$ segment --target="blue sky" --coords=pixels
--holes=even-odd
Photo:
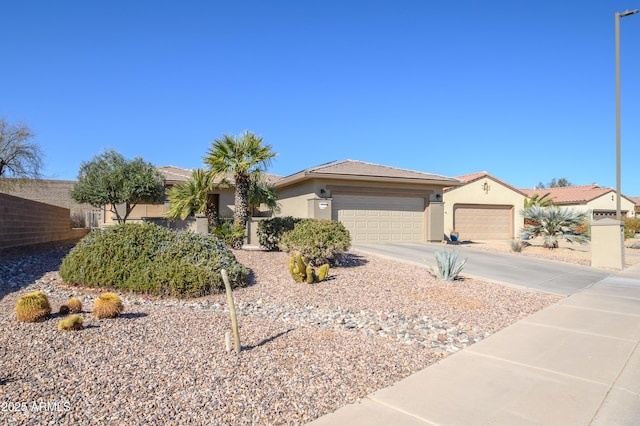
[[[640,7],[640,0],[614,1],[455,1],[287,1],[49,1],[23,0],[3,3],[1,32],[3,62],[0,73],[0,116],[12,122],[23,121],[32,128],[45,154],[46,176],[57,179],[75,179],[81,163],[111,147],[129,158],[139,156],[156,165],[172,165],[189,168],[202,167],[202,159],[214,138],[249,130],[263,136],[278,154],[269,172],[284,175],[333,160],[351,159],[452,176],[484,170],[519,188],[563,177],[575,184],[595,183],[615,188],[615,75],[614,12]],[[622,19],[622,192],[629,196],[640,196],[640,51],[640,14]]]

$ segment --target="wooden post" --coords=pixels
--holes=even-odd
[[[225,286],[231,317],[232,326],[232,330],[234,337],[234,348],[237,354],[240,352],[241,348],[236,316],[235,305],[233,299],[231,287],[226,269],[222,269],[221,273]]]

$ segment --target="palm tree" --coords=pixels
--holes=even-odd
[[[252,175],[264,171],[268,166],[272,158],[276,156],[270,145],[263,145],[263,138],[247,131],[236,137],[225,135],[221,138],[214,141],[204,161],[210,168],[212,175],[227,174],[233,176],[235,191],[234,223],[238,228],[246,229],[249,203],[249,193]],[[237,238],[234,242],[234,248],[241,248],[243,243],[242,238]]]
[[[550,197],[550,193],[547,193],[542,196],[538,193],[534,193],[530,198],[526,198],[524,202],[524,208],[528,208],[532,206],[548,207],[553,205],[553,197]]]
[[[250,209],[258,207],[263,204],[272,212],[279,212],[278,196],[278,192],[274,185],[267,181],[262,173],[258,172],[253,175],[249,187],[248,204]]]
[[[580,212],[573,209],[560,208],[556,206],[542,207],[535,205],[524,209],[521,213],[527,223],[521,230],[521,237],[524,239],[534,238],[540,236],[543,238],[543,246],[550,249],[558,247],[558,240],[563,239],[571,243],[576,242],[582,244],[589,242],[589,236],[581,230],[589,216],[587,212]]]
[[[203,213],[207,216],[208,224],[213,227],[217,225],[217,213],[215,200],[215,196],[212,192],[214,186],[212,174],[208,173],[201,169],[196,169],[189,180],[176,185],[169,190],[168,195],[170,206],[167,212],[167,217],[173,220],[180,219],[185,220],[190,214]]]

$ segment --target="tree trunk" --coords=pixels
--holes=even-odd
[[[236,174],[235,179],[235,201],[234,224],[241,229],[246,230],[248,211],[249,176]],[[237,249],[242,248],[244,237],[240,237],[234,238],[233,247]]]

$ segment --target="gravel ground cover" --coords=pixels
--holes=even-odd
[[[125,313],[117,319],[97,320],[88,312],[99,292],[63,285],[56,270],[69,245],[0,257],[0,424],[57,424],[303,424],[403,378],[475,342],[528,315],[558,301],[560,297],[469,279],[452,282],[437,281],[422,268],[351,251],[342,266],[330,269],[330,280],[314,285],[293,282],[287,271],[287,254],[247,250],[235,251],[237,258],[252,270],[251,285],[234,291],[243,350],[238,354],[225,352],[223,334],[231,328],[225,294],[190,300],[161,299],[123,294]],[[54,312],[71,296],[81,297],[85,329],[77,332],[57,331],[58,315],[36,324],[19,323],[15,318],[14,305],[21,295],[38,289],[47,293]]]
[[[520,252],[514,252],[511,248],[511,241],[480,241],[473,244],[473,247],[483,250],[504,252],[516,255],[539,258],[586,266],[591,266],[591,253],[590,244],[582,245],[569,243],[565,241],[560,241],[560,246],[555,249],[550,249],[543,247],[543,243],[541,238],[536,238],[526,243]],[[625,240],[625,265],[630,266],[640,262],[640,249],[631,248],[634,244],[638,244],[638,239],[634,238]]]

